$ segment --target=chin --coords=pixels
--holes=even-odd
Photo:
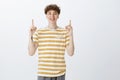
[[[51,23],[55,23],[57,22],[53,20],[51,21],[49,22]]]

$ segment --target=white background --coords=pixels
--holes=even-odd
[[[32,17],[35,21],[35,24],[38,28],[47,26],[47,21],[45,16],[44,14],[44,10],[45,6],[51,3],[55,3],[61,7],[61,12],[60,17],[58,21],[58,25],[63,27],[67,25],[70,18],[72,20],[72,24],[74,31],[75,50],[75,54],[73,57],[69,57],[67,54],[65,55],[66,59],[67,67],[66,80],[120,80],[120,0],[0,0],[0,80],[37,80],[37,54],[33,56],[32,57],[28,55],[27,46],[28,48],[28,31],[31,24]]]

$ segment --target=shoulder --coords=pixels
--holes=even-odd
[[[62,27],[58,27],[58,29],[56,30],[66,31],[66,29]]]
[[[39,28],[35,31],[38,33],[40,32],[47,31],[47,29],[45,28]]]
[[[57,31],[63,32],[66,33],[68,31],[66,29],[62,27],[58,27]]]

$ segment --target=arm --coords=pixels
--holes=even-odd
[[[28,52],[30,56],[33,56],[35,53],[38,46],[37,43],[34,43],[31,37],[32,36],[29,36],[29,40],[28,47]]]
[[[71,21],[70,19],[69,24],[70,25],[66,26],[66,30],[68,31],[69,41],[69,43],[66,47],[67,52],[69,56],[73,56],[74,54],[74,44],[73,33],[73,29],[71,25]]]
[[[30,28],[29,33],[29,37],[28,50],[28,54],[31,56],[33,56],[35,53],[38,46],[38,44],[34,42],[33,41],[33,37],[32,37],[36,30],[37,29],[34,25],[34,20],[32,18],[32,26]]]
[[[73,35],[71,35],[70,38],[69,45],[67,45],[66,49],[69,56],[73,56],[74,54],[74,44]]]

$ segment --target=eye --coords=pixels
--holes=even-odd
[[[59,14],[55,11],[49,11],[48,10],[47,15],[57,15]]]
[[[55,12],[54,11],[54,15],[57,15],[59,13]]]
[[[48,15],[51,15],[51,12],[48,12]]]
[[[57,15],[57,13],[54,13],[54,15]]]

